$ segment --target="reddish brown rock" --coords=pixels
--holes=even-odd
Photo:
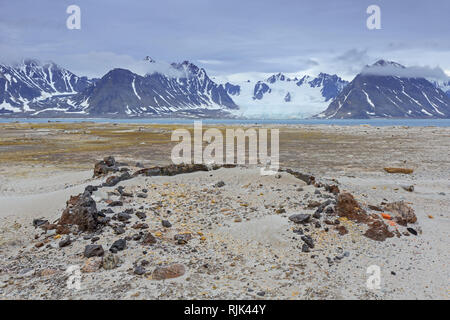
[[[92,257],[88,259],[87,259],[81,269],[82,272],[88,273],[95,272],[101,268],[102,266],[102,258],[100,257]]]
[[[152,278],[156,280],[161,280],[180,277],[181,276],[185,274],[185,269],[184,265],[180,264],[173,264],[168,266],[162,267],[158,267],[153,271]]]
[[[85,192],[76,196],[71,196],[67,203],[67,207],[63,212],[58,224],[62,226],[67,225],[77,225],[80,231],[95,231],[99,223],[98,222],[98,214],[95,201],[91,197],[89,193]]]
[[[118,171],[114,157],[110,156],[109,157],[105,157],[102,161],[97,162],[94,167],[94,173],[93,177],[99,177],[107,174],[110,172],[114,172]]]
[[[383,241],[387,238],[389,238],[394,237],[394,233],[390,232],[387,225],[382,221],[380,220],[376,220],[369,224],[369,230],[368,228],[364,234],[364,236],[365,236],[373,240],[379,241]]]
[[[156,239],[151,233],[147,233],[143,236],[142,243],[143,245],[147,245],[154,244],[156,243]]]
[[[366,213],[360,206],[359,204],[350,193],[341,193],[338,197],[336,206],[335,210],[337,214],[341,217],[345,217],[350,220],[357,222],[368,223],[370,220],[369,216]]]
[[[404,201],[397,201],[399,202],[394,202],[386,204],[384,208],[386,210],[394,214],[394,218],[393,220],[399,224],[405,226],[409,223],[414,223],[418,220],[413,209],[404,203]]]
[[[344,235],[348,233],[348,231],[345,226],[339,225],[341,226],[337,226],[335,229],[338,231],[339,235]]]

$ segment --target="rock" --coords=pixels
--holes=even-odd
[[[394,217],[394,221],[395,221],[400,225],[406,226],[407,223],[414,223],[418,220],[413,209],[404,203],[404,201],[399,201],[397,202],[387,203],[384,207],[384,209],[396,215]]]
[[[368,208],[375,211],[381,212],[384,210],[378,206],[372,205],[368,205]]]
[[[141,211],[138,211],[137,210],[136,215],[139,219],[144,220],[146,218],[146,214],[145,213]]]
[[[123,206],[123,202],[119,200],[116,200],[111,202],[107,205],[110,207]]]
[[[144,223],[137,223],[137,222],[131,227],[134,229],[147,229],[149,228],[148,224]]]
[[[72,242],[71,238],[69,237],[71,236],[67,236],[67,237],[59,242],[59,247],[62,248],[67,246],[71,244]]]
[[[359,204],[350,193],[341,193],[338,197],[336,207],[336,213],[341,217],[345,217],[350,220],[358,222],[362,222],[366,223],[370,220],[368,215],[366,213],[360,206]]]
[[[301,236],[301,238],[305,243],[306,244],[307,244],[309,248],[314,248],[314,244],[313,240],[310,236],[306,235],[302,235],[304,236]]]
[[[309,201],[308,205],[307,206],[308,209],[311,209],[319,207],[322,204],[318,201]]]
[[[405,191],[412,192],[414,191],[414,186],[412,185],[407,186],[409,185],[403,185],[401,186]]]
[[[384,170],[389,173],[396,173],[409,174],[413,173],[413,169],[405,168],[401,168],[385,167]]]
[[[38,227],[42,226],[46,224],[49,224],[48,220],[38,219],[34,219],[33,221],[33,225],[35,228]]]
[[[141,266],[136,266],[134,269],[134,274],[141,275],[145,274],[146,272],[145,268]]]
[[[162,226],[168,228],[172,227],[172,224],[167,220],[162,220]]]
[[[99,177],[107,174],[111,172],[115,172],[118,171],[114,157],[110,156],[109,157],[105,157],[102,161],[97,162],[94,166],[94,172],[93,177]]]
[[[43,246],[45,244],[42,242],[37,242],[35,245],[36,248],[39,248]]]
[[[161,280],[180,277],[181,276],[185,274],[185,269],[184,265],[180,264],[173,264],[168,266],[162,267],[158,267],[154,270],[152,274],[152,278],[156,280]]]
[[[41,270],[39,274],[40,274],[41,278],[42,277],[52,276],[60,272],[59,270],[51,269],[48,268],[46,269]]]
[[[328,206],[324,211],[325,211],[325,213],[329,215],[334,214],[334,208],[332,206]]]
[[[109,250],[111,251],[109,252],[116,253],[117,251],[121,251],[125,249],[126,247],[126,240],[124,239],[118,239],[120,240],[116,240],[112,245]]]
[[[326,191],[335,195],[339,194],[340,192],[339,188],[335,185],[325,185],[324,187]]]
[[[112,176],[107,178],[106,180],[103,184],[103,186],[111,187],[116,185],[118,183],[125,180],[131,179],[131,176],[129,172],[125,172],[121,174],[123,175],[117,176]]]
[[[128,213],[124,212],[122,212],[118,214],[117,217],[118,220],[124,222],[122,221],[126,221],[130,219],[131,219],[131,217]]]
[[[146,198],[149,196],[145,193],[138,193],[135,195],[139,198]]]
[[[148,232],[149,233],[145,233],[142,238],[142,244],[145,245],[155,244],[157,242],[155,237],[150,233]]]
[[[309,251],[310,253],[310,249],[309,247],[305,242],[302,246],[302,252],[308,253]]]
[[[265,296],[265,292],[263,291],[261,291],[256,293],[258,294],[256,295],[261,296]]]
[[[345,226],[341,226],[343,225],[339,226],[338,226],[334,228],[338,231],[339,235],[344,235],[348,233],[348,231]]]
[[[102,258],[100,257],[92,257],[88,259],[87,259],[81,269],[82,272],[88,273],[95,272],[101,268],[102,264]]]
[[[123,226],[114,226],[113,229],[115,234],[119,235],[125,233],[125,230]]]
[[[320,219],[321,217],[321,213],[317,210],[313,215],[314,218],[316,219]]]
[[[104,253],[103,247],[100,245],[95,245],[91,244],[86,246],[84,252],[84,256],[87,258],[89,258],[97,256],[102,256]]]
[[[418,234],[416,230],[410,227],[408,227],[407,230],[412,234],[416,236],[418,235],[416,234]]]
[[[221,181],[217,182],[217,183],[213,185],[213,187],[220,188],[224,186],[225,186],[225,185],[224,181]]]
[[[188,242],[188,241],[192,239],[192,235],[189,233],[181,233],[183,234],[178,234],[174,236],[174,240],[176,240],[178,244],[184,244]]]
[[[66,204],[66,208],[63,212],[59,221],[58,225],[77,225],[80,231],[87,231],[91,232],[96,230],[99,225],[97,208],[96,207],[96,202],[92,198],[89,193],[85,192],[76,196],[71,196]]]
[[[118,265],[120,260],[119,259],[116,255],[108,253],[104,256],[102,261],[102,265],[105,270],[110,270],[116,268]]]
[[[373,240],[379,241],[383,241],[387,238],[395,237],[393,233],[389,231],[388,227],[383,221],[379,220],[376,220],[369,224],[369,230],[368,228],[364,234],[364,236],[365,236]]]
[[[310,221],[311,217],[311,215],[309,214],[294,214],[289,217],[289,220],[293,221],[295,223],[306,223]]]

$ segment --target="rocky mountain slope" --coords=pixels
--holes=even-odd
[[[40,64],[38,61],[29,59],[17,64],[10,66],[4,64],[0,64],[0,114],[28,112],[32,111],[30,104],[55,96],[62,95],[75,94],[84,90],[96,81],[86,78],[88,77],[80,77],[65,69],[53,63]]]
[[[357,119],[366,118],[450,118],[450,99],[448,95],[429,81],[424,78],[416,77],[402,77],[396,75],[396,69],[402,70],[406,68],[398,63],[381,60],[370,66],[366,67],[363,71],[354,78],[330,104],[326,110],[318,115],[319,118],[339,119],[346,118],[353,118]],[[386,75],[382,72],[385,67]]]
[[[13,98],[3,99],[3,113],[27,113],[31,115],[46,116],[74,114],[94,116],[169,116],[173,115],[188,116],[229,116],[227,110],[239,108],[228,95],[224,87],[213,82],[207,75],[204,69],[199,68],[193,64],[186,61],[182,63],[174,63],[169,66],[173,75],[167,75],[157,72],[150,73],[142,76],[125,69],[113,69],[100,79],[95,81],[85,79],[86,85],[81,85],[76,82],[70,87],[70,91],[63,87],[53,88],[57,86],[45,72],[34,72],[33,76],[36,80],[30,83],[36,82],[43,85],[33,87],[34,91],[26,96],[26,100],[20,99],[23,95],[21,87],[13,92],[8,85],[4,87],[3,95]],[[46,68],[37,64],[32,65],[38,69]],[[71,85],[70,79],[66,80],[67,86]],[[10,101],[15,103],[11,108]],[[10,78],[8,73],[5,78]]]

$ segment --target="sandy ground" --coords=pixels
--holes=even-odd
[[[341,221],[350,232],[342,236],[332,229],[326,232],[321,228],[308,228],[316,244],[309,254],[301,251],[303,242],[293,230],[299,228],[287,218],[294,213],[315,213],[306,207],[310,200],[324,201],[330,196],[323,189],[310,186],[286,173],[282,173],[280,178],[260,175],[258,169],[248,168],[221,169],[209,172],[199,172],[168,177],[139,177],[119,183],[135,195],[123,201],[125,206],[113,209],[115,214],[126,208],[144,211],[147,216],[144,221],[158,241],[150,247],[144,247],[137,241],[127,241],[127,248],[117,253],[121,263],[114,269],[82,274],[80,290],[68,289],[66,269],[72,265],[82,266],[86,261],[82,254],[85,246],[92,242],[81,234],[74,237],[71,246],[58,248],[60,238],[32,226],[33,218],[44,218],[52,222],[59,218],[70,196],[82,192],[86,186],[102,183],[106,178],[92,179],[93,162],[113,153],[118,160],[129,163],[134,171],[136,161],[147,165],[168,163],[171,148],[169,127],[140,128],[131,126],[98,128],[91,124],[76,125],[76,132],[50,124],[43,128],[33,128],[24,124],[7,124],[0,128],[0,232],[0,298],[5,299],[200,299],[449,299],[450,161],[450,128],[391,127],[283,126],[280,136],[280,159],[282,166],[313,174],[321,181],[338,180],[341,191],[350,191],[362,205],[404,200],[415,210],[418,220],[413,226],[420,234],[390,238],[380,243],[362,236],[366,226],[347,221]],[[162,281],[153,279],[151,273],[156,267],[173,263],[184,264],[186,272],[183,276]],[[106,251],[115,240],[136,234],[137,230],[129,227],[139,220],[135,215],[123,234],[116,235],[110,227],[100,233],[98,242]],[[101,189],[93,194],[99,209],[107,208],[107,199],[117,199],[116,186]],[[381,289],[370,290],[366,286],[369,265],[381,266]],[[381,169],[385,166],[414,168],[413,175],[389,174]],[[189,232],[194,236],[186,244],[180,245],[173,240],[174,234]],[[132,271],[145,260],[145,274],[137,275]],[[143,189],[148,189],[147,199],[135,196]],[[172,228],[163,228],[160,222],[165,219],[172,223]],[[405,191],[401,185],[414,185],[414,192]],[[212,186],[221,180],[226,184],[220,188]],[[150,141],[142,146],[141,133]],[[45,242],[44,246],[36,248],[36,242]],[[276,212],[282,206],[284,213]]]

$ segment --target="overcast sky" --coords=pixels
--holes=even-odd
[[[115,67],[132,68],[147,55],[158,61],[177,62],[188,60],[206,69],[209,75],[229,79],[237,79],[245,73],[244,77],[266,73],[282,72],[299,74],[324,72],[337,74],[349,80],[366,64],[373,63],[379,58],[393,60],[408,66],[428,66],[432,68],[440,67],[450,76],[450,0],[421,1],[415,0],[270,0],[225,0],[164,0],[154,1],[132,0],[53,0],[26,1],[0,0],[0,60],[8,62],[28,57],[37,58],[43,61],[51,60],[78,74],[98,77]],[[81,30],[70,30],[66,28],[66,7],[76,3],[81,9]],[[370,30],[366,29],[367,7],[375,3],[381,7],[381,30]]]

